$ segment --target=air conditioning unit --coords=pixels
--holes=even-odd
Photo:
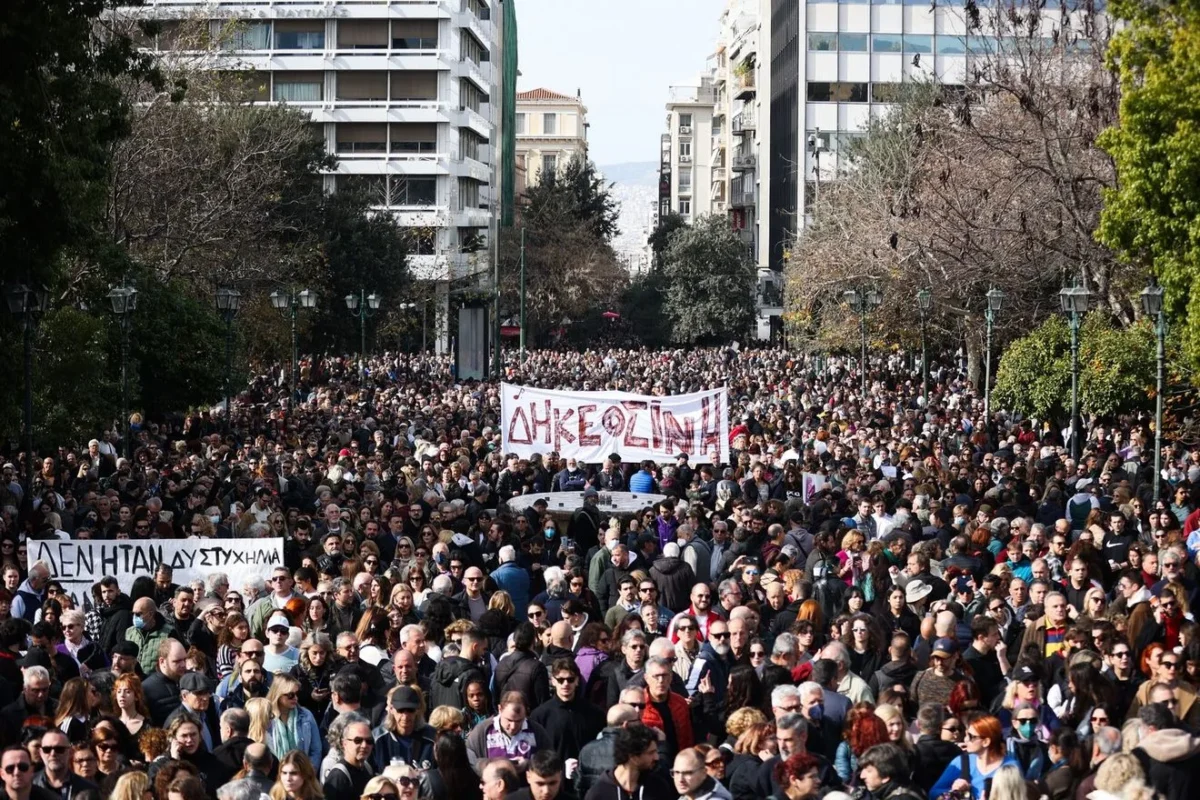
[[[692,159],[692,155],[680,154],[679,159],[680,163],[691,163]]]
[[[692,132],[692,126],[682,126],[682,124],[679,128],[679,135],[690,135]]]

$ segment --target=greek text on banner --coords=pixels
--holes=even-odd
[[[28,541],[30,563],[40,560],[48,564],[51,576],[59,581],[81,607],[91,608],[91,586],[105,576],[116,577],[122,591],[128,593],[137,577],[147,575],[152,576],[160,563],[173,567],[173,581],[181,585],[197,579],[206,579],[212,572],[225,572],[229,577],[231,586],[239,589],[249,577],[268,575],[273,566],[283,565],[283,543],[281,538],[258,538],[254,539],[112,540],[32,540]]]
[[[688,454],[693,463],[728,463],[729,429],[725,388],[663,397],[616,392],[566,392],[502,384],[501,401],[504,452],[526,457],[538,453],[556,452],[562,457],[595,464],[614,452],[627,461],[669,461],[682,452]]]

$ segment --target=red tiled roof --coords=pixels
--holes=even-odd
[[[525,100],[576,100],[577,98],[565,95],[543,88],[538,88],[533,90],[518,93],[516,98],[518,101]]]

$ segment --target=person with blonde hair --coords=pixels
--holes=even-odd
[[[913,746],[907,734],[907,723],[901,710],[894,705],[885,703],[877,706],[874,710],[875,715],[885,723],[888,735],[888,741],[901,747],[907,752],[913,751]]]
[[[322,786],[317,777],[313,763],[301,750],[291,750],[279,760],[278,779],[270,792],[270,800],[323,800],[324,794]]]
[[[270,709],[271,717],[266,734],[266,743],[274,756],[279,759],[293,750],[299,750],[307,755],[312,762],[318,763],[322,756],[322,739],[319,727],[312,712],[300,704],[299,697],[301,682],[292,676],[280,673],[276,675],[266,699]]]
[[[125,773],[119,777],[108,800],[155,800],[147,774],[139,771]]]
[[[461,734],[465,726],[465,716],[460,709],[449,706],[439,706],[430,713],[428,724],[438,733],[449,731],[456,734]]]
[[[729,737],[736,742],[747,729],[756,724],[769,722],[767,716],[761,709],[751,706],[746,706],[734,710],[727,719],[725,729]]]
[[[1126,786],[1136,783],[1144,786],[1145,773],[1140,762],[1136,756],[1131,753],[1119,753],[1108,757],[1101,764],[1096,774],[1095,783],[1095,790],[1119,797],[1122,793]]]
[[[270,702],[266,697],[252,698],[246,701],[245,708],[250,717],[248,736],[255,742],[266,744],[268,733],[272,719],[271,706]]]

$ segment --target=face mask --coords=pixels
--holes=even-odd
[[[556,533],[556,529],[552,528],[546,528],[544,531],[544,535],[547,540],[553,539]]]
[[[814,722],[820,722],[823,718],[823,705],[818,704],[810,708],[809,713],[809,719]]]
[[[220,523],[221,519],[219,515],[211,515],[209,518],[211,522],[215,525]]]
[[[1018,729],[1020,733],[1024,738],[1028,739],[1033,737],[1035,725],[1032,721],[1018,722]]]
[[[961,526],[966,525],[967,519],[963,517],[956,517],[954,521],[955,526]]]
[[[145,622],[143,618],[139,616],[133,616],[133,625],[136,629],[141,630],[145,628]]]
[[[447,561],[447,556],[443,553],[438,552],[434,557],[435,563],[439,565],[444,565]]]

